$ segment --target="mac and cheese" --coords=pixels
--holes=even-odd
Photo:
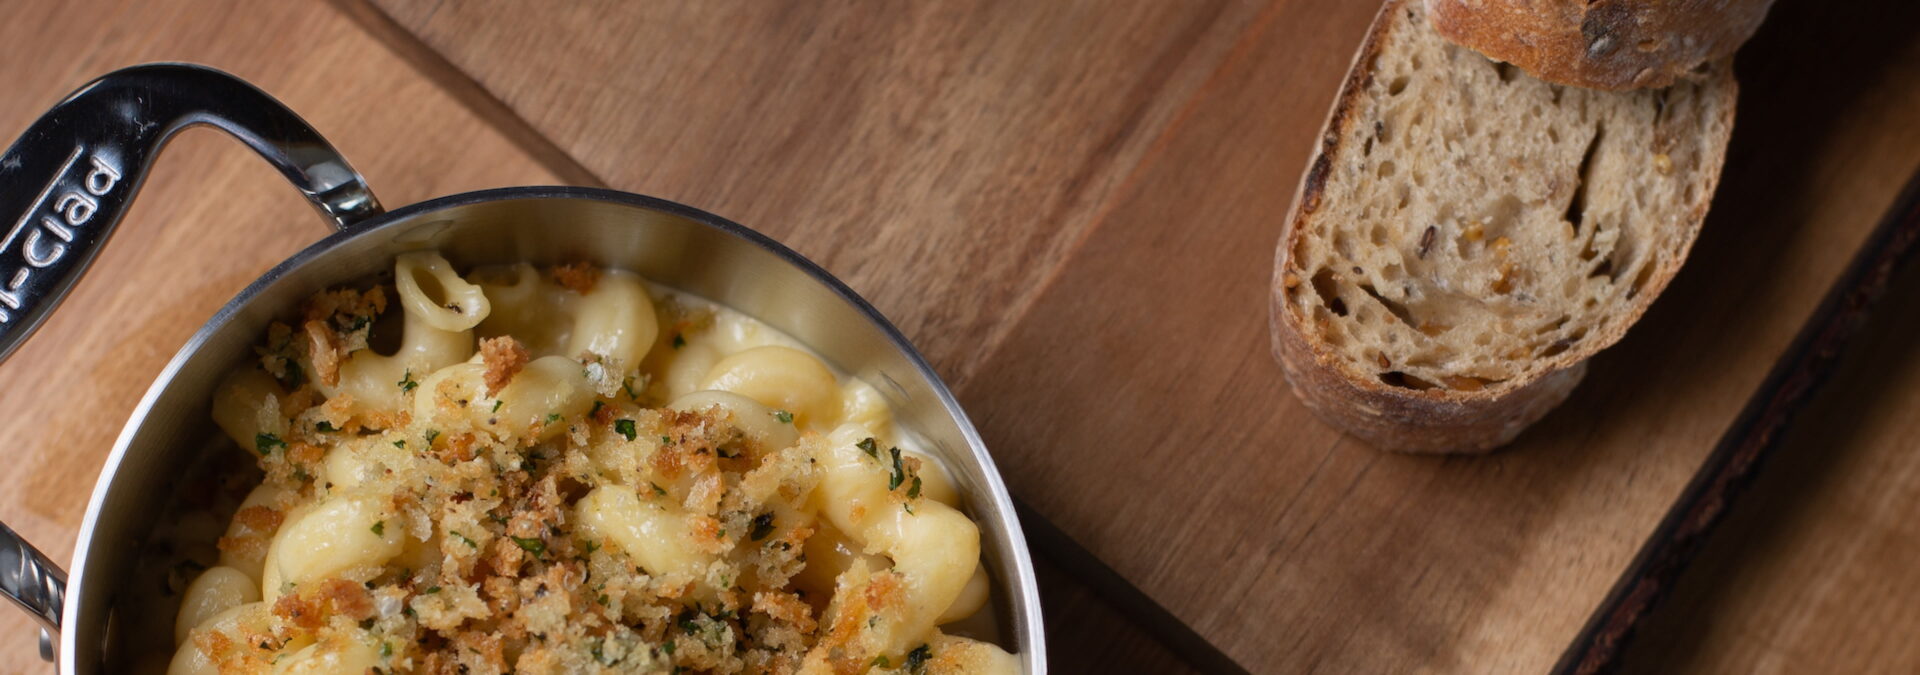
[[[246,498],[219,541],[219,561],[188,584],[178,612],[171,674],[203,673],[924,672],[1013,671],[1014,658],[990,643],[943,633],[939,626],[973,615],[988,603],[991,583],[981,563],[979,528],[963,511],[952,481],[932,458],[902,447],[884,400],[869,385],[837,374],[791,339],[740,314],[651,286],[634,274],[573,264],[542,271],[525,264],[460,273],[437,253],[401,255],[391,285],[322,292],[307,303],[298,322],[273,325],[257,360],[229,376],[214,403],[213,418],[266,474]]]

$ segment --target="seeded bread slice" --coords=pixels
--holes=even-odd
[[[1277,256],[1271,319],[1275,351],[1296,393],[1323,419],[1382,449],[1419,452],[1483,451],[1505,443],[1567,397],[1584,373],[1586,358],[1617,341],[1677,272],[1699,229],[1716,186],[1732,124],[1737,89],[1727,63],[1715,62],[1662,90],[1607,92],[1554,85],[1445,41],[1430,28],[1420,0],[1388,0],[1374,23],[1339,96],[1282,234]]]
[[[1495,59],[1518,65],[1530,74],[1557,83],[1613,90],[1668,86],[1699,65],[1728,56],[1753,35],[1773,2],[1768,0],[1424,0],[1434,28],[1443,37]]]

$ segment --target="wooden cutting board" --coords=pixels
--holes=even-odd
[[[1745,89],[1730,167],[1695,258],[1638,330],[1600,358],[1575,398],[1505,453],[1478,459],[1414,458],[1377,454],[1318,424],[1289,394],[1267,350],[1265,298],[1274,236],[1335,88],[1375,4],[1304,0],[1251,3],[809,3],[770,12],[747,0],[680,6],[583,3],[559,11],[510,3],[376,1],[384,12],[603,181],[724,212],[790,241],[876,300],[953,380],[1018,495],[1235,660],[1254,670],[1543,670],[1574,634],[1920,158],[1912,73],[1885,65],[1915,56],[1897,2],[1817,8],[1789,0],[1742,65]]]
[[[0,129],[18,129],[75,86],[114,67],[161,58],[207,62],[253,80],[300,111],[348,154],[390,205],[478,187],[555,182],[610,185],[705,207],[782,239],[845,279],[906,330],[960,394],[1017,495],[1064,534],[1041,547],[1082,546],[1099,560],[1041,561],[1054,660],[1063,670],[1164,671],[1186,667],[1086,583],[1112,571],[1159,608],[1122,601],[1153,632],[1206,641],[1189,652],[1219,650],[1250,671],[1543,671],[1559,654],[1920,159],[1920,10],[1892,0],[1842,4],[1787,0],[1741,59],[1742,108],[1716,208],[1687,268],[1624,343],[1600,356],[1575,398],[1504,453],[1466,460],[1380,455],[1320,425],[1292,399],[1267,351],[1265,295],[1274,237],[1333,92],[1376,5],[1336,0],[801,2],[723,0],[677,3],[352,0],[317,2],[19,2],[0,29]],[[0,517],[64,561],[98,467],[124,416],[177,346],[243,283],[323,233],[306,205],[248,151],[209,132],[190,132],[166,154],[122,231],[62,310],[0,372],[11,471],[0,472]],[[1710,553],[1640,662],[1729,670],[1913,663],[1910,502],[1894,498],[1920,489],[1911,453],[1912,328],[1889,322],[1836,388],[1849,394],[1810,413],[1781,466],[1815,477],[1810,487],[1761,488],[1732,526],[1747,535]],[[0,671],[42,672],[26,620],[0,611]],[[1831,576],[1816,549],[1846,552]]]

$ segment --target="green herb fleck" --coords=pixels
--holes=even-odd
[[[297,391],[305,384],[305,372],[299,367],[281,356],[281,367],[283,376],[276,377],[288,391]]]
[[[384,520],[376,522],[370,529],[371,532],[377,536],[384,536]]]
[[[505,401],[497,399],[496,400],[492,407],[490,412],[497,413]]]
[[[276,447],[284,449],[288,445],[275,434],[263,432],[256,434],[256,448],[259,453],[264,456],[269,454]]]
[[[459,539],[471,548],[477,549],[477,543],[470,538],[456,531],[449,530],[449,534]]]
[[[917,674],[925,672],[926,663],[931,657],[930,648],[928,644],[923,644],[910,652],[906,658],[905,667],[909,672]]]
[[[628,377],[623,380],[622,387],[631,400],[636,401],[638,400],[638,394],[633,387],[633,377]]]
[[[401,388],[403,392],[409,392],[413,390],[418,386],[418,382],[411,377],[411,371],[408,370],[403,373],[403,378],[396,384]]]
[[[551,412],[546,417],[546,422],[550,424],[559,421],[562,417],[559,413],[555,412]]]
[[[890,668],[890,661],[886,656],[882,655],[874,658],[870,664],[870,667],[879,668]]]
[[[663,435],[659,437],[661,445],[667,445],[672,443],[672,440],[669,436]]]
[[[774,528],[774,518],[772,513],[764,513],[755,517],[752,522],[752,528],[750,532],[750,538],[754,541],[759,541],[770,535]]]
[[[545,543],[538,537],[533,538],[509,537],[523,550],[533,554],[537,558],[541,557],[544,553],[546,549]]]
[[[382,642],[381,655],[382,659],[390,658],[394,652],[390,642]]]
[[[634,420],[630,419],[618,419],[614,424],[615,431],[630,441],[634,440],[637,436],[637,429]]]
[[[405,448],[405,443],[404,439],[393,441],[393,445],[397,448]]]
[[[667,494],[665,490],[660,486],[656,483],[650,483],[651,487],[656,495],[663,496]]]
[[[440,593],[443,587],[435,585],[437,586],[432,586],[424,590],[422,593],[427,595]]]
[[[793,414],[784,410],[777,410],[773,412],[773,416],[780,422],[786,424],[791,424],[793,420]]]
[[[424,434],[424,438],[429,445],[433,444],[440,435],[442,433],[436,429],[428,429]]]
[[[878,460],[877,447],[875,439],[869,437],[863,439],[855,445],[869,456]]]
[[[896,489],[905,481],[905,474],[900,451],[896,446],[889,449],[892,462],[892,466],[889,481],[889,491]]]
[[[920,497],[922,486],[922,479],[916,474],[912,479],[907,495],[909,499],[916,499]]]
[[[316,430],[322,432],[336,432],[339,430],[326,420],[322,420],[316,423]]]
[[[669,640],[660,646],[660,650],[667,655],[673,655],[677,646],[673,640]]]
[[[677,350],[683,347],[687,344],[684,338],[681,334],[676,333],[673,338],[672,343],[672,348]]]
[[[593,540],[584,540],[581,544],[587,554],[590,555],[599,549],[599,543]]]

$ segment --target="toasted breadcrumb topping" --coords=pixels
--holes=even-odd
[[[277,531],[305,506],[345,495],[379,495],[392,514],[374,526],[373,534],[402,533],[401,553],[378,569],[352,569],[319,581],[288,585],[240,624],[244,641],[220,631],[194,631],[192,642],[222,673],[264,672],[282,651],[303,645],[377,645],[381,673],[793,672],[932,672],[965,654],[923,645],[915,659],[885,659],[875,629],[907,612],[905,578],[859,560],[838,577],[830,594],[797,586],[807,541],[829,525],[799,510],[820,479],[823,438],[809,432],[791,447],[773,447],[749,434],[725,409],[666,409],[636,371],[610,374],[617,387],[601,387],[589,413],[547,415],[516,436],[468,414],[475,401],[404,385],[402,410],[365,410],[343,394],[329,399],[302,377],[302,361],[325,386],[338,385],[342,360],[365,345],[373,318],[386,309],[385,291],[324,291],[305,305],[298,340],[285,324],[271,327],[259,363],[281,385],[272,408],[285,432],[257,455],[269,487],[288,494],[285,500],[242,508],[234,519],[239,534],[219,540],[221,551],[258,562]],[[575,516],[582,498],[607,485],[632,489],[641,499],[684,515],[686,546],[713,561],[692,571],[648,568],[614,542],[596,538]],[[479,340],[485,395],[496,395],[529,365],[530,351],[511,335]],[[550,278],[577,293],[591,292],[601,272],[588,264],[553,267]],[[713,318],[669,306],[675,334],[705,329]],[[344,455],[360,468],[352,480],[327,472]],[[589,356],[580,364],[590,379],[599,363]],[[916,476],[919,459],[907,458],[904,468]],[[908,486],[900,485],[892,498],[904,502]]]
[[[600,272],[597,267],[589,263],[581,262],[575,262],[556,266],[550,271],[556,284],[583,295],[591,292],[597,283]]]
[[[479,341],[479,348],[486,369],[484,373],[485,393],[490,396],[497,394],[530,360],[530,354],[522,344],[509,335],[489,338],[484,338]]]

